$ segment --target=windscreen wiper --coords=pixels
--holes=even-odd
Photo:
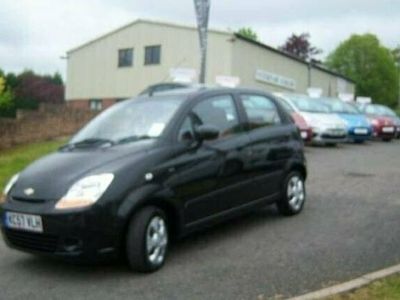
[[[60,147],[59,150],[70,150],[75,148],[86,147],[98,146],[108,144],[111,146],[115,144],[116,143],[112,140],[103,138],[87,138],[89,139],[84,139],[80,141],[72,143],[69,143]]]
[[[116,144],[123,144],[133,142],[139,141],[141,140],[152,139],[153,137],[146,135],[136,136],[138,135],[131,135],[133,136],[128,136],[117,140],[115,143]]]

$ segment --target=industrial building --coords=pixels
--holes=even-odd
[[[68,105],[85,109],[101,110],[120,100],[133,97],[148,86],[156,83],[173,81],[185,76],[195,81],[200,62],[200,53],[197,27],[140,19],[68,51],[66,98]],[[240,80],[240,86],[259,88],[272,92],[287,92],[306,93],[309,88],[320,91],[324,96],[352,95],[355,89],[354,83],[346,77],[326,69],[318,65],[314,65],[264,44],[243,37],[232,32],[211,29],[209,32],[206,83],[215,84],[217,80]]]

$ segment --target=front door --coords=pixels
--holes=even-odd
[[[247,189],[252,183],[251,177],[248,172],[250,161],[249,151],[250,139],[244,131],[238,115],[236,105],[231,95],[225,94],[200,100],[190,111],[183,122],[178,135],[178,140],[183,146],[182,150],[169,164],[174,165],[175,173],[168,182],[170,187],[183,204],[185,217],[183,221],[188,225],[199,223],[240,205],[246,200],[251,200],[252,192]],[[204,124],[211,125],[219,129],[220,133],[217,139],[203,142],[199,145],[195,138],[195,127]]]

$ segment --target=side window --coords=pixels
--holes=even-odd
[[[181,142],[189,142],[194,140],[194,132],[193,128],[192,119],[190,116],[187,116],[182,124],[182,125],[179,131],[178,140]]]
[[[280,103],[286,111],[290,113],[294,112],[294,109],[286,102],[287,101],[280,98],[278,98],[280,101]]]
[[[183,141],[194,137],[194,127],[205,124],[214,126],[219,129],[220,133],[219,138],[222,138],[230,136],[241,131],[240,125],[236,108],[233,99],[230,95],[219,96],[210,98],[201,102],[195,106],[183,123],[179,133],[179,140]]]
[[[247,116],[250,128],[251,129],[255,129],[261,127],[274,126],[282,123],[278,110],[274,102],[270,99],[266,97],[258,95],[241,95],[241,100]]]

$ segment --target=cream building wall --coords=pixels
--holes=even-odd
[[[314,88],[321,88],[324,96],[336,96],[340,93],[354,93],[354,84],[348,80],[325,71],[320,70],[318,67],[313,66],[309,70],[309,65],[303,61],[288,56],[271,49],[264,45],[248,41],[237,37],[233,45],[232,70],[232,75],[240,77],[242,84],[251,87],[260,88],[272,92],[286,92],[307,93],[310,79],[310,86]],[[295,83],[294,87],[260,80],[256,78],[256,70],[262,70],[282,78],[291,80]],[[338,80],[342,82],[341,89],[338,88]]]
[[[155,83],[171,81],[170,74],[170,68],[186,68],[199,70],[200,56],[197,28],[193,27],[169,23],[145,20],[138,20],[69,51],[68,55],[66,96],[67,100],[85,108],[89,99],[100,99],[107,104],[102,107],[113,104],[117,99],[132,97],[136,95],[148,86]],[[242,86],[259,88],[272,92],[287,92],[306,93],[309,86],[309,65],[303,61],[284,54],[268,46],[247,40],[227,31],[209,30],[207,70],[206,82],[214,85],[216,76],[220,75],[240,77]],[[323,88],[323,95],[328,96],[336,96],[339,92],[354,93],[354,84],[342,77],[313,67],[311,71],[311,87]],[[145,46],[161,45],[161,63],[156,65],[144,65]],[[133,67],[118,67],[118,49],[133,48]],[[256,76],[256,72],[263,74],[262,78]],[[267,75],[268,80],[264,80]]]
[[[148,85],[164,81],[170,81],[169,72],[171,68],[185,68],[198,69],[200,52],[197,32],[195,28],[169,24],[161,24],[156,22],[139,20],[125,27],[68,52],[66,99],[71,100],[98,98],[123,98],[135,96]],[[209,38],[209,54],[207,64],[207,82],[212,82],[217,75],[228,75],[231,71],[231,34],[217,31],[210,31]],[[145,46],[161,45],[161,63],[157,65],[144,65]],[[118,67],[118,49],[133,48],[134,53],[133,67]]]

